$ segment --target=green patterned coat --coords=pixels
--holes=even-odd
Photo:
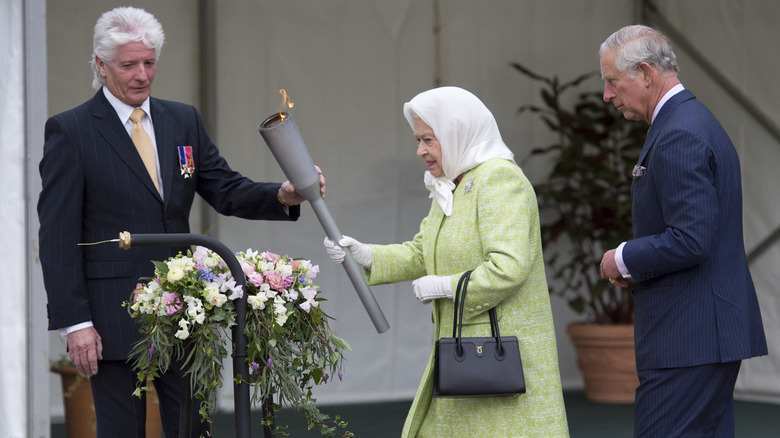
[[[568,437],[568,430],[561,388],[555,337],[541,248],[537,201],[532,187],[520,168],[508,160],[492,159],[467,172],[455,190],[452,215],[447,218],[435,201],[412,241],[393,245],[373,245],[373,268],[366,273],[369,284],[392,283],[411,280],[427,275],[451,275],[453,292],[461,274],[473,268],[465,304],[463,336],[489,336],[490,331],[487,310],[497,305],[502,336],[518,336],[528,392],[520,396],[475,398],[432,398],[433,351],[432,352],[403,429],[402,437],[491,437]],[[431,302],[435,339],[452,335],[453,300],[444,299]]]

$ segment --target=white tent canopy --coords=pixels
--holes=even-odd
[[[718,116],[738,147],[743,171],[745,239],[772,352],[780,346],[774,334],[780,320],[780,300],[775,292],[780,246],[771,238],[780,224],[780,207],[769,199],[778,176],[773,164],[780,162],[780,142],[771,121],[780,120],[778,50],[780,3],[774,1],[702,0],[677,1],[553,0],[417,0],[242,2],[137,0],[134,4],[155,14],[165,28],[167,39],[158,68],[153,95],[193,103],[202,111],[212,138],[235,169],[257,180],[283,180],[283,175],[256,130],[258,123],[279,108],[279,89],[286,88],[295,104],[295,120],[315,162],[324,169],[328,182],[327,203],[342,232],[369,243],[395,243],[411,238],[430,205],[408,126],[401,113],[402,104],[421,91],[440,85],[457,85],[473,91],[493,111],[504,139],[519,159],[552,137],[546,127],[531,117],[516,115],[517,107],[540,100],[536,86],[508,65],[517,61],[538,72],[568,79],[598,68],[597,47],[613,30],[641,19],[673,37],[683,83]],[[94,94],[88,65],[94,21],[107,9],[124,4],[113,0],[81,0],[77,3],[36,0],[9,0],[0,5],[4,34],[0,114],[0,147],[5,158],[0,164],[0,176],[7,194],[0,216],[2,222],[3,272],[10,287],[2,314],[0,422],[11,436],[48,436],[49,417],[63,415],[57,377],[47,372],[47,362],[65,351],[56,336],[46,333],[45,298],[36,255],[38,174],[45,118],[81,103]],[[335,403],[411,399],[432,346],[429,308],[416,302],[407,283],[372,288],[392,328],[386,334],[377,335],[342,268],[331,263],[322,247],[323,232],[310,207],[304,205],[302,219],[294,224],[256,222],[216,217],[205,209],[193,210],[193,230],[199,232],[216,223],[215,236],[232,249],[269,250],[312,259],[322,270],[317,282],[328,299],[324,308],[338,320],[333,326],[354,348],[346,360],[344,380],[317,388],[319,403]],[[780,402],[779,358],[771,356],[744,362],[737,388],[739,398]],[[583,386],[565,326],[577,318],[560,299],[553,299],[562,377],[567,390]],[[232,395],[228,384],[219,397],[220,409],[232,409]],[[525,168],[532,182],[542,181],[544,168]],[[602,84],[594,77],[581,90],[599,90]],[[19,403],[19,393],[28,394],[25,403]]]

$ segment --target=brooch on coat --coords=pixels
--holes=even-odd
[[[183,175],[185,179],[190,178],[193,174],[195,169],[192,151],[192,146],[178,146],[178,152],[181,175]]]
[[[637,179],[645,175],[646,171],[646,167],[638,165],[635,165],[633,170],[632,173],[633,179]]]
[[[466,182],[464,189],[465,194],[468,194],[471,190],[473,186],[474,181],[473,177]]]

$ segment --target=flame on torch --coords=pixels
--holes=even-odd
[[[279,114],[282,120],[287,116],[286,111],[287,108],[291,109],[294,107],[294,103],[288,99],[289,97],[285,89],[280,89],[279,92],[283,97],[282,101],[280,105]]]

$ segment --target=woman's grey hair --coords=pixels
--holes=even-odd
[[[655,29],[641,25],[630,25],[622,28],[614,33],[604,41],[600,47],[599,56],[609,52],[615,52],[614,66],[618,71],[628,74],[631,78],[635,78],[639,64],[644,62],[654,67],[665,77],[676,76],[679,70],[675,55],[667,38]]]
[[[105,78],[101,76],[94,57],[99,57],[104,63],[111,63],[115,58],[119,46],[134,42],[143,42],[147,47],[155,49],[155,60],[159,59],[161,49],[164,43],[165,36],[161,25],[153,15],[142,9],[131,7],[119,7],[110,11],[103,13],[96,23],[94,30],[93,45],[93,52],[91,62],[91,67],[93,71],[93,88],[98,89],[105,84]]]

